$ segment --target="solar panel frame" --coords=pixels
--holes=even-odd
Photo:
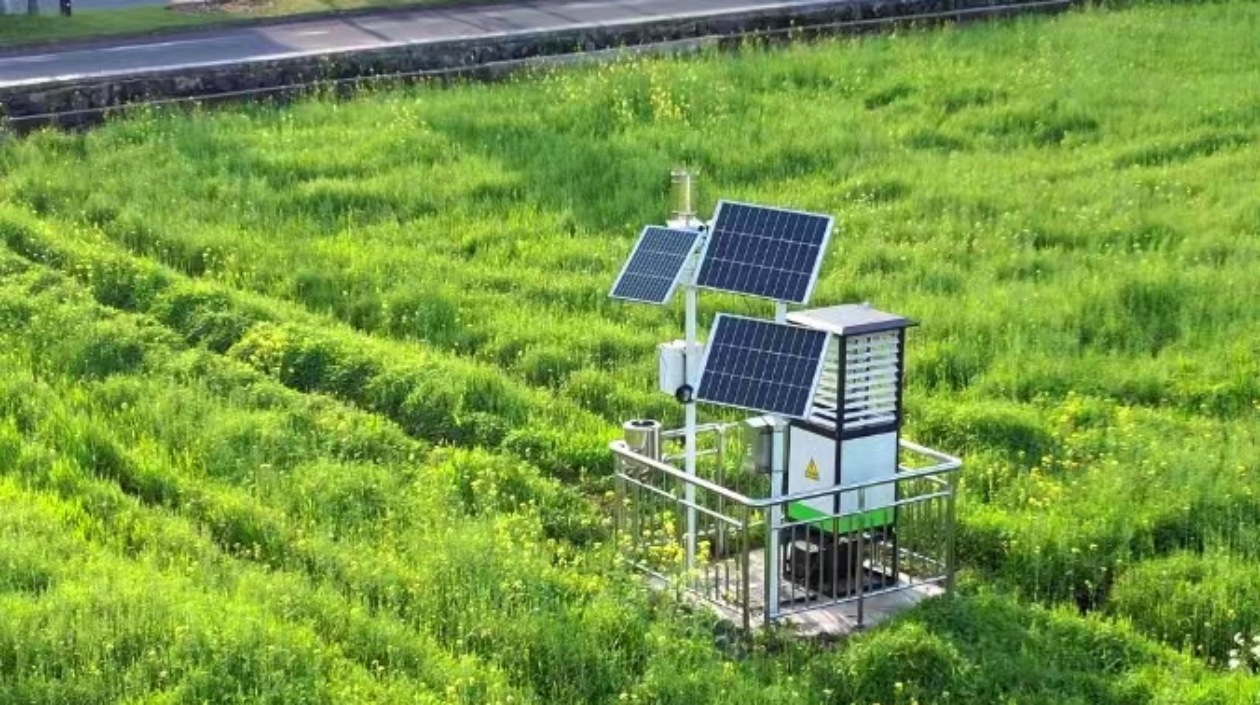
[[[609,296],[615,299],[657,304],[663,304],[669,301],[677,287],[682,272],[700,237],[700,232],[650,225],[643,228],[635,245],[615,281]],[[660,243],[653,239],[664,236],[675,236],[672,241]]]
[[[725,291],[778,301],[800,304],[807,303],[816,285],[822,262],[834,228],[834,218],[827,215],[725,200],[719,201],[696,275],[696,287]],[[727,219],[742,216],[758,215],[787,221],[770,226],[780,228],[780,233],[744,232],[735,230],[749,227],[741,224],[725,227]],[[804,249],[812,261],[790,268],[786,261],[792,249]],[[748,252],[733,252],[739,259],[718,259],[714,249],[738,249],[745,244],[753,249]],[[767,243],[774,243],[769,264],[755,259],[765,254]],[[808,224],[821,225],[821,232],[816,234],[801,231]],[[787,285],[772,280],[791,276],[793,280]]]
[[[825,331],[730,314],[717,314],[702,361],[694,399],[699,401],[801,419],[809,417],[825,360],[830,337]],[[712,368],[716,356],[729,355],[728,350],[746,353],[753,351],[754,355],[725,362],[726,371],[719,372]],[[777,361],[776,357],[802,359],[811,369],[793,371],[790,366]],[[726,341],[723,336],[735,336],[734,340]],[[730,328],[728,322],[735,322],[736,328]]]

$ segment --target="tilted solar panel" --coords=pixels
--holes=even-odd
[[[698,273],[697,286],[795,303],[806,303],[812,291],[834,222],[830,216],[724,201],[720,201]]]
[[[695,246],[699,236],[697,232],[653,226],[647,226],[642,232],[626,264],[614,285],[610,295],[613,298],[659,304],[667,302],[673,294],[680,273]]]
[[[703,363],[699,385],[695,395],[697,400],[802,419],[808,415],[824,357],[827,341],[826,332],[767,321],[719,313],[714,324]]]

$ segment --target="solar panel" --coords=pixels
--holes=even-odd
[[[673,293],[679,275],[699,236],[697,232],[653,226],[647,226],[642,232],[639,239],[610,294],[612,298],[660,304],[669,300]]]
[[[806,303],[812,291],[834,220],[828,216],[724,201],[720,202],[698,274],[697,285],[701,287],[751,295],[785,302]]]
[[[828,334],[822,331],[720,313],[716,319],[702,366],[701,376],[695,398],[702,401],[798,418],[808,415],[824,356]]]

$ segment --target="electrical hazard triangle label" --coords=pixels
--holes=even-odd
[[[805,470],[805,477],[810,480],[817,481],[819,480],[819,472],[818,467],[815,461],[811,458]]]

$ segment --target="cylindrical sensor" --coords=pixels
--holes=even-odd
[[[629,449],[637,454],[647,457],[655,461],[661,461],[661,425],[659,421],[648,419],[636,419],[628,421],[623,424],[624,441]]]
[[[746,471],[762,474],[770,474],[773,466],[773,434],[778,423],[771,415],[747,418],[743,423],[745,437],[746,451],[744,466]]]
[[[695,216],[694,192],[696,177],[695,173],[687,168],[678,167],[671,172],[672,195],[674,207],[672,219],[688,221]]]

